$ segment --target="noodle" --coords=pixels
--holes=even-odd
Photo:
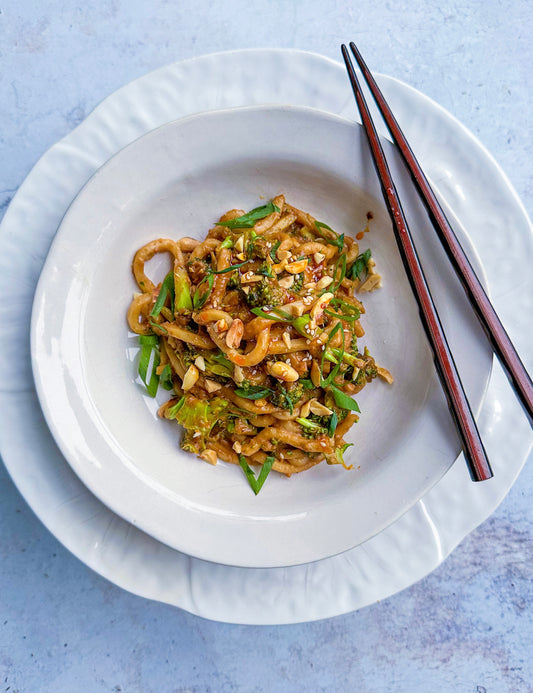
[[[359,319],[365,309],[354,293],[358,286],[368,291],[382,283],[368,250],[360,254],[356,240],[341,236],[309,214],[287,204],[283,194],[247,214],[236,208],[223,215],[203,241],[190,238],[152,240],[136,252],[131,268],[141,293],[135,295],[127,312],[128,325],[139,337],[141,348],[139,374],[149,394],[155,396],[158,384],[176,393],[158,409],[160,417],[178,422],[185,429],[181,446],[215,465],[217,458],[242,466],[254,491],[258,492],[270,468],[287,476],[309,469],[322,461],[344,465],[345,436],[358,419],[358,406],[351,396],[376,377],[392,384],[392,377],[386,369],[377,365],[367,349],[360,351],[357,339],[365,334]],[[172,269],[157,288],[145,272],[145,263],[159,253],[169,254]],[[255,483],[248,464],[265,467]]]

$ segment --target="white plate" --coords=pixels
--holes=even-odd
[[[319,560],[361,544],[403,514],[443,476],[458,455],[457,438],[432,366],[431,356],[398,252],[362,128],[336,116],[297,107],[264,107],[206,113],[162,126],[121,151],[91,179],[69,209],[49,253],[36,293],[32,325],[32,359],[38,394],[51,431],[70,464],[90,490],[115,512],[169,546],[205,560],[246,567],[279,567]],[[365,346],[397,376],[392,388],[378,380],[357,396],[363,414],[346,439],[354,444],[345,460],[355,468],[350,472],[323,464],[290,479],[273,473],[258,498],[253,495],[239,467],[221,462],[215,469],[178,448],[178,427],[156,419],[154,403],[135,381],[136,335],[126,333],[125,312],[135,288],[130,269],[134,251],[155,237],[196,236],[200,239],[226,209],[254,207],[279,193],[342,233],[354,235],[367,225],[367,211],[373,212],[372,231],[365,237],[384,276],[384,288],[365,297]],[[445,261],[424,213],[411,222],[417,234],[417,245],[453,350],[476,409],[490,372],[491,353],[459,285]],[[415,194],[397,156],[391,165],[407,211]],[[396,150],[386,142],[390,159]]]
[[[408,586],[433,570],[465,535],[490,515],[511,487],[529,451],[533,437],[499,367],[495,365],[480,417],[481,430],[497,476],[487,484],[472,484],[462,464],[455,464],[440,482],[403,517],[364,545],[338,556],[309,565],[271,570],[234,568],[193,559],[158,542],[113,514],[84,487],[58,450],[40,413],[30,366],[29,319],[37,279],[52,240],[65,211],[84,183],[110,156],[143,133],[178,117],[203,110],[261,103],[296,103],[354,117],[354,106],[343,66],[320,56],[285,50],[255,50],[207,56],[165,67],[122,88],[99,106],[81,125],[43,157],[20,188],[4,218],[1,229],[0,316],[0,430],[3,459],[13,479],[32,508],[54,535],[87,565],[120,586],[145,597],[167,602],[208,618],[231,622],[266,624],[308,621],[345,613],[384,598]],[[513,189],[486,150],[457,121],[425,96],[391,78],[378,79],[424,166],[473,239],[485,268],[496,307],[529,368],[533,365],[527,322],[531,313],[533,246],[531,225]],[[227,75],[231,75],[232,88],[228,90]],[[283,71],[284,80],[275,79]]]

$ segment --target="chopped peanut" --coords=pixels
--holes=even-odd
[[[205,371],[205,361],[203,357],[199,356],[195,359],[194,363],[199,370],[201,371]]]
[[[303,301],[295,301],[295,302],[283,305],[281,310],[283,310],[293,317],[300,317],[305,311],[305,306]]]
[[[199,456],[210,464],[212,465],[216,465],[217,463],[217,455],[215,451],[211,449],[208,448],[202,452]]]
[[[245,377],[244,378],[244,373],[241,367],[237,365],[234,365],[233,380],[238,384],[242,383],[244,381]]]
[[[311,309],[310,313],[311,319],[315,324],[320,318],[323,314],[325,309],[329,303],[335,296],[331,293],[326,293],[319,297],[316,301]]]
[[[296,382],[299,378],[298,372],[291,366],[283,362],[279,361],[272,364],[270,362],[267,367],[269,374],[278,379],[287,382]]]
[[[286,260],[288,261],[292,256],[292,255],[291,251],[278,249],[277,254],[278,259],[281,261]]]
[[[199,377],[199,372],[197,367],[193,364],[191,364],[186,372],[185,372],[182,385],[182,390],[186,391],[190,390],[196,383]]]
[[[294,274],[298,274],[302,272],[306,267],[308,263],[308,258],[287,264],[285,268],[288,273]]]
[[[389,384],[392,384],[394,381],[393,377],[387,369],[378,366],[377,368],[377,372],[379,376]]]
[[[311,399],[310,402],[310,411],[314,414],[321,416],[331,415],[333,411],[315,399]]]
[[[278,283],[279,283],[280,288],[281,287],[285,289],[289,289],[293,286],[294,282],[294,275],[290,275],[279,279]]]
[[[206,378],[205,383],[205,384],[207,392],[211,394],[212,393],[217,391],[221,389],[222,385],[220,383],[207,379]]]
[[[321,382],[321,378],[320,369],[317,362],[314,358],[312,363],[310,376],[312,382],[315,387],[319,387]]]
[[[257,282],[261,280],[262,279],[261,275],[257,275],[252,272],[253,271],[249,271],[247,272],[241,276],[241,284]]]
[[[317,290],[321,290],[325,288],[331,284],[334,281],[332,277],[326,275],[319,280],[316,286]]]
[[[300,417],[303,418],[307,418],[310,412],[310,406],[311,402],[310,400],[303,404],[300,411]]]
[[[239,318],[235,318],[226,334],[226,344],[229,348],[233,348],[235,349],[239,347],[243,336],[244,331],[244,327],[243,322]]]

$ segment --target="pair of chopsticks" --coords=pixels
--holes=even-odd
[[[472,480],[479,481],[491,478],[493,474],[471,410],[424,275],[380,141],[347,48],[343,43],[341,49],[381,185],[383,194],[392,222],[397,243],[410,284],[418,304],[421,320],[434,355],[435,365],[460,437]],[[461,282],[469,300],[501,364],[531,423],[533,422],[533,384],[513,345],[462,248],[396,120],[355,44],[351,41],[350,48],[368,87],[410,173],[439,238]]]

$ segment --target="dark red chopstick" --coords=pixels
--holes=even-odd
[[[533,383],[501,322],[447,219],[445,214],[395,118],[355,44],[351,42],[350,47],[360,69],[404,161],[408,168],[433,225],[450,260],[461,282],[471,304],[491,344],[493,351],[497,356],[530,421],[533,425]]]
[[[487,480],[493,476],[476,424],[467,399],[420,263],[382,147],[346,47],[342,44],[342,53],[360,113],[387,206],[390,214],[397,243],[404,266],[419,308],[422,323],[433,352],[436,368],[460,437],[471,477],[475,481]]]

